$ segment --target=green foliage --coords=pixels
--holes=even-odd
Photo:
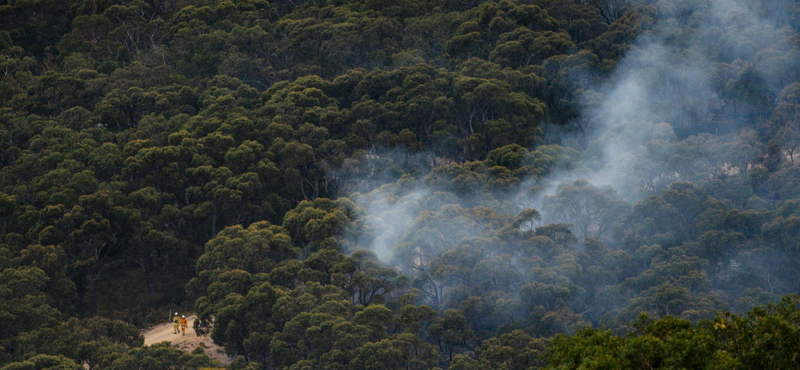
[[[786,296],[780,303],[754,309],[745,316],[722,313],[709,320],[702,320],[695,326],[688,321],[672,317],[654,320],[641,316],[635,325],[636,330],[627,336],[621,337],[614,336],[608,331],[587,329],[571,337],[557,336],[552,342],[548,369],[569,369],[607,367],[622,369],[657,368],[669,368],[673,367],[713,369],[724,368],[744,369],[751,368],[796,368],[793,354],[800,338],[796,335],[798,298]]]
[[[797,298],[751,310],[800,290],[800,170],[796,160],[800,136],[800,5],[788,0],[743,2],[744,12],[707,30],[701,20],[718,9],[710,1],[550,0],[358,1],[174,0],[37,0],[0,3],[0,316],[0,369],[198,369],[216,366],[202,353],[187,353],[165,344],[144,347],[138,329],[164,307],[195,305],[197,332],[208,335],[235,359],[230,369],[373,369],[690,368],[796,368]],[[663,117],[663,121],[622,120],[601,128],[594,111],[614,93],[606,87],[636,41],[654,37],[673,48],[667,53],[692,58],[702,47],[704,76],[691,76],[702,99],[673,93],[689,87],[648,69],[639,76],[666,97],[635,108]],[[621,169],[625,178],[578,179],[606,165]],[[630,141],[619,161],[606,164],[608,147]]]
[[[68,358],[61,356],[38,355],[23,361],[10,363],[2,367],[3,370],[78,370],[82,367]]]

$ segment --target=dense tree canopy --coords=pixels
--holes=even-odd
[[[0,2],[0,369],[198,369],[220,366],[198,351],[189,354],[167,344],[145,346],[138,328],[156,322],[167,307],[195,307],[197,332],[209,335],[233,360],[228,369],[371,369],[798,368],[798,305],[800,256],[800,2],[793,0],[409,0],[40,0]]]

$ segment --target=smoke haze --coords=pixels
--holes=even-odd
[[[599,86],[586,86],[582,101],[581,126],[588,127],[588,143],[583,147],[581,165],[568,171],[558,171],[546,177],[524,180],[515,196],[508,197],[518,210],[532,206],[542,213],[542,224],[572,221],[561,212],[549,208],[546,199],[554,196],[559,188],[581,180],[629,203],[634,203],[666,189],[674,181],[691,182],[732,164],[706,157],[700,152],[686,164],[687,156],[675,154],[676,142],[695,139],[698,135],[717,134],[724,143],[734,141],[741,130],[747,129],[758,102],[744,100],[733,102],[729,96],[736,87],[719,75],[750,73],[749,83],[762,82],[776,95],[784,86],[766,84],[777,79],[770,69],[779,59],[794,68],[800,59],[787,55],[756,55],[757,49],[752,45],[771,45],[783,37],[775,19],[762,18],[742,0],[714,0],[709,2],[659,2],[651,8],[656,21],[652,28],[643,31],[607,81]],[[423,208],[420,203],[430,202],[431,191],[418,184],[410,193],[389,198],[377,193],[357,198],[367,214],[368,223],[377,235],[371,239],[370,249],[385,258],[402,237],[402,233]],[[695,24],[695,32],[682,34],[684,23]],[[779,5],[773,4],[772,16],[782,14]],[[747,40],[733,45],[733,36]],[[720,63],[728,63],[739,69],[731,71],[732,66]],[[755,152],[742,154],[754,156]]]
[[[517,257],[519,250],[505,250],[497,240],[483,236],[504,234],[497,224],[513,224],[529,241],[540,252],[552,247],[537,235],[545,235],[563,245],[572,245],[584,251],[605,247],[622,248],[623,241],[613,232],[636,205],[651,196],[661,194],[676,182],[699,184],[749,170],[753,161],[763,154],[752,138],[757,121],[770,103],[751,98],[750,89],[766,89],[773,98],[785,87],[774,67],[796,69],[799,60],[791,47],[782,44],[783,36],[778,20],[759,15],[740,0],[715,0],[708,2],[659,2],[637,16],[644,18],[643,30],[609,77],[596,86],[583,86],[579,127],[586,127],[583,141],[572,139],[562,145],[578,148],[578,155],[564,154],[547,174],[526,176],[509,190],[487,196],[479,189],[485,185],[454,167],[440,166],[424,177],[406,177],[366,193],[350,197],[363,209],[364,231],[353,241],[357,248],[372,250],[381,260],[416,278],[417,284],[437,306],[443,296],[459,297],[459,287],[441,290],[453,273],[436,268],[454,254],[476,255],[485,264],[494,264],[511,273],[525,273],[524,260]],[[570,307],[576,312],[584,312],[596,323],[601,321],[598,313],[611,312],[635,315],[636,303],[626,310],[625,284],[605,283],[587,292],[563,280],[575,263],[560,257],[556,265],[546,267],[557,272],[540,272],[536,279],[547,281],[543,276],[560,276],[547,282],[571,292]],[[657,244],[659,239],[676,246],[684,241],[674,238],[676,232],[652,236],[636,253],[638,258],[670,253]],[[753,202],[751,194],[723,194],[738,207],[746,208]],[[631,277],[629,261],[621,257],[606,268]],[[703,305],[721,307],[723,299],[711,292]],[[578,240],[570,241],[559,225],[567,225]],[[442,186],[442,177],[450,177],[457,186]],[[767,54],[752,45],[774,45]],[[552,147],[527,148],[529,153],[539,150],[551,153]],[[520,212],[531,207],[539,212],[522,217]],[[628,240],[627,247],[631,254],[639,245]],[[605,302],[602,309],[581,302]],[[694,200],[693,208],[701,207],[705,197]],[[682,32],[686,24],[692,24],[694,32]],[[605,295],[614,295],[617,299],[600,299]]]

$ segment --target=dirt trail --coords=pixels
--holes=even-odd
[[[193,323],[197,317],[194,315],[187,317],[189,323],[185,336],[179,333],[175,334],[171,323],[167,323],[153,327],[141,333],[145,339],[145,345],[151,345],[157,343],[168,341],[183,351],[190,352],[199,346],[203,346],[207,355],[213,359],[223,364],[231,363],[231,359],[226,355],[221,347],[213,343],[211,339],[207,336],[198,336],[193,329]]]

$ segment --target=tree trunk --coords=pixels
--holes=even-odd
[[[219,216],[219,214],[217,213],[213,213],[211,219],[211,237],[213,238],[216,236],[217,232],[217,224]]]
[[[146,284],[147,284],[148,292],[151,297],[155,296],[155,291],[153,282],[151,274],[151,272],[148,268],[144,268]]]

